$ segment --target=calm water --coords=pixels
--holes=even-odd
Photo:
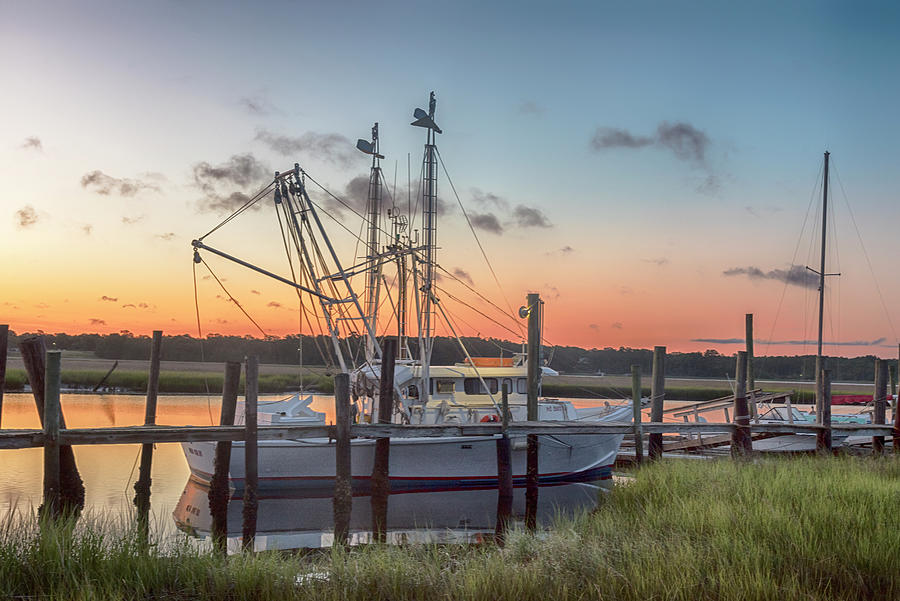
[[[392,495],[389,502],[389,524],[392,540],[473,541],[494,529],[497,493],[489,490]],[[179,530],[194,530],[200,537],[208,532],[210,522],[205,489],[191,481],[180,443],[157,444],[153,459],[151,498],[154,528],[164,537],[175,535]],[[141,445],[76,445],[75,457],[85,485],[86,511],[127,517],[131,511]],[[331,544],[332,514],[331,498],[306,498],[281,494],[275,499],[262,492],[260,502],[258,548],[277,546],[281,548],[326,546]],[[0,450],[0,520],[11,511],[29,513],[41,503],[43,449]],[[62,395],[62,406],[68,427],[136,426],[143,423],[145,398],[140,395]],[[210,425],[218,422],[219,400],[194,396],[159,396],[157,423],[163,425]],[[539,513],[545,520],[594,504],[598,490],[590,484],[541,488]],[[4,429],[40,428],[33,398],[30,394],[9,394],[4,397],[2,423]],[[368,497],[355,497],[351,522],[355,542],[366,541],[371,522]],[[233,499],[229,507],[229,530],[240,536],[241,502]],[[333,396],[316,396],[311,406],[334,420]],[[524,491],[516,490],[514,514],[524,515]],[[277,396],[260,397],[261,401],[284,398]],[[585,400],[578,404],[594,404]]]

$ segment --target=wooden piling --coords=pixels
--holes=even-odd
[[[388,499],[390,492],[389,465],[390,453],[390,437],[378,437],[375,442],[375,451],[371,481],[372,528],[374,540],[380,543],[384,543],[386,539]],[[388,338],[383,340],[378,412],[378,423],[385,424],[391,423],[394,406],[394,375],[395,359],[397,351],[397,340]]]
[[[6,375],[8,348],[8,336],[9,328],[7,324],[0,324],[0,428],[2,428],[2,412]]]
[[[20,353],[32,391],[39,417],[42,425],[44,424],[45,382],[45,359],[46,351],[44,338],[40,336],[23,338],[18,345]],[[71,445],[61,445],[60,450],[60,487],[59,502],[63,511],[76,513],[84,507],[84,486],[77,468],[73,451]],[[66,428],[64,415],[60,409],[60,429]]]
[[[641,369],[640,365],[631,365],[632,383],[633,420],[634,430],[635,458],[636,465],[641,465],[643,458],[643,430],[641,425],[642,417],[641,407],[642,381]]]
[[[229,477],[232,445],[232,441],[219,441],[216,446],[214,465],[214,473],[210,483],[208,498],[211,517],[211,536],[214,548],[218,552],[223,555],[227,553],[227,510],[230,498]],[[232,426],[235,420],[236,404],[240,382],[241,362],[230,361],[225,364],[225,375],[219,426]]]
[[[43,494],[43,501],[41,512],[42,517],[57,518],[62,511],[61,494],[60,454],[59,434],[61,423],[60,391],[61,383],[61,351],[48,351],[46,357],[46,373],[44,395],[44,408],[43,431],[44,435]]]
[[[252,355],[247,357],[246,364],[245,399],[245,444],[244,448],[245,470],[245,485],[243,499],[242,550],[253,551],[256,533],[258,502],[258,432],[257,415],[258,393],[258,356]]]
[[[513,478],[511,462],[511,446],[508,431],[509,412],[508,397],[509,391],[508,386],[505,382],[501,392],[502,406],[502,436],[496,440],[496,446],[498,473],[498,491],[497,514],[495,529],[495,542],[502,547],[505,543],[505,535],[508,528],[512,512],[513,496]]]
[[[734,422],[737,426],[732,433],[731,453],[733,457],[746,457],[752,453],[752,440],[749,427],[750,423],[750,415],[746,397],[747,363],[748,358],[746,351],[739,351],[737,357],[735,383],[736,387],[734,401]]]
[[[527,360],[527,421],[539,421],[538,402],[541,368],[540,362],[541,340],[541,321],[542,303],[538,294],[531,293],[527,295],[528,321]],[[527,438],[526,462],[526,500],[525,523],[527,530],[533,532],[536,528],[537,505],[538,499],[539,455],[539,444],[537,435],[529,434]]]
[[[651,401],[651,422],[662,422],[665,396],[665,366],[666,346],[654,346],[652,370]],[[648,439],[648,447],[650,460],[660,459],[663,450],[662,433],[650,433]]]
[[[824,453],[831,453],[833,448],[832,432],[831,428],[832,424],[831,413],[831,371],[826,368],[817,380],[817,384],[820,388],[817,392],[817,398],[823,399],[822,410],[817,416],[817,422],[827,429],[817,432],[817,451]]]
[[[146,541],[149,533],[149,515],[150,505],[152,460],[154,444],[142,444],[138,481],[134,484],[135,496],[133,501],[137,509],[138,530]],[[146,400],[144,425],[151,426],[156,424],[156,414],[159,384],[162,336],[162,331],[155,330],[152,337],[147,395]]]
[[[886,412],[887,380],[887,362],[881,359],[876,358],[875,363],[875,389],[873,397],[874,404],[873,423],[878,424],[885,424]],[[884,436],[872,436],[873,455],[881,455],[884,453]]]
[[[346,545],[348,541],[350,520],[352,504],[351,444],[350,439],[350,397],[349,374],[344,373],[334,375],[336,433],[335,438],[335,480],[333,504],[334,522],[334,544]]]
[[[747,356],[747,368],[746,389],[750,397],[748,401],[749,412],[752,419],[757,417],[757,409],[754,392],[756,388],[755,383],[754,351],[753,328],[753,314],[749,313],[745,315],[745,340]]]

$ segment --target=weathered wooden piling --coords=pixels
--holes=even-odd
[[[258,356],[252,355],[247,357],[246,366],[245,391],[245,444],[244,448],[245,470],[245,476],[243,502],[242,547],[244,551],[253,551],[256,533],[258,502],[258,431],[257,416],[258,394]]]
[[[527,421],[539,421],[538,401],[541,367],[540,363],[541,345],[541,319],[542,303],[538,294],[531,293],[527,295],[528,321],[527,360]],[[526,500],[525,523],[527,531],[534,531],[536,527],[537,506],[538,498],[539,458],[539,443],[537,435],[529,434],[527,438],[526,461]]]
[[[2,428],[2,412],[6,375],[8,348],[8,336],[9,328],[7,324],[0,324],[0,428]]]
[[[822,410],[817,416],[817,423],[827,428],[817,432],[817,451],[825,453],[832,452],[833,445],[831,428],[832,424],[831,413],[831,371],[826,368],[817,380],[817,384],[821,389],[817,391],[817,398],[823,399]]]
[[[210,488],[208,494],[208,500],[211,516],[211,537],[215,550],[224,555],[227,551],[227,510],[230,498],[229,477],[232,445],[232,441],[219,441],[216,446],[216,452],[214,462],[214,473],[210,483]],[[224,426],[234,425],[236,409],[236,404],[240,382],[241,362],[230,361],[225,364],[225,375],[219,425]]]
[[[666,346],[654,346],[652,369],[651,400],[651,422],[662,422],[665,396],[665,366]],[[649,456],[651,460],[659,459],[662,455],[663,450],[662,433],[650,433],[648,439],[648,446]]]
[[[348,542],[350,520],[352,505],[351,443],[350,438],[350,397],[349,374],[341,373],[334,376],[335,403],[335,419],[336,423],[335,436],[335,479],[333,503],[334,525],[334,543],[343,545]]]
[[[44,395],[44,410],[43,429],[44,437],[43,470],[43,502],[40,513],[44,517],[55,518],[59,516],[62,510],[61,497],[60,451],[59,434],[61,423],[60,389],[61,385],[61,351],[48,351],[46,357],[46,371]]]
[[[632,383],[633,421],[634,429],[635,461],[638,466],[643,462],[643,430],[641,425],[642,417],[641,407],[642,381],[641,369],[640,365],[631,365]]]
[[[46,351],[44,338],[40,336],[23,338],[18,345],[25,368],[41,423],[44,424],[45,382],[46,365],[45,361]],[[84,507],[84,486],[76,465],[73,451],[71,445],[61,445],[60,450],[60,491],[59,498],[60,506],[64,511],[76,513]],[[60,410],[60,429],[66,429],[64,414]]]
[[[731,451],[733,457],[746,457],[752,453],[752,439],[750,429],[750,415],[746,395],[747,367],[747,353],[739,350],[736,362],[734,409],[734,422],[736,426],[732,434]]]
[[[511,461],[511,445],[508,433],[509,411],[508,397],[509,391],[508,384],[504,383],[501,391],[502,429],[502,436],[496,440],[496,446],[498,473],[498,492],[497,513],[495,529],[495,542],[502,547],[505,543],[505,536],[512,512],[513,496],[513,477]]]
[[[885,424],[886,414],[887,378],[887,362],[876,358],[875,363],[875,389],[873,397],[874,404],[873,419],[873,423],[878,424]],[[881,455],[884,453],[884,436],[873,436],[872,441],[873,455]]]
[[[390,492],[389,465],[390,453],[390,437],[378,437],[375,442],[375,451],[371,481],[371,500],[373,537],[376,542],[383,543],[386,539],[388,499]],[[391,423],[394,406],[394,377],[395,359],[397,351],[397,341],[393,339],[385,339],[382,344],[382,355],[378,413],[378,423],[385,424]]]
[[[137,515],[139,531],[146,541],[149,531],[149,515],[150,505],[152,460],[154,444],[142,444],[138,481],[134,484],[135,496],[133,501],[137,509]],[[155,330],[152,337],[150,361],[150,367],[146,400],[144,425],[151,426],[156,424],[156,415],[159,384],[162,336],[162,331]]]

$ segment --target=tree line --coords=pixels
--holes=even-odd
[[[335,367],[337,363],[330,338],[326,336],[292,336],[262,338],[214,335],[201,339],[186,335],[164,336],[164,359],[175,361],[205,361],[218,362],[241,359],[255,353],[263,363]],[[562,373],[591,374],[629,374],[632,365],[640,365],[645,373],[649,374],[652,366],[652,349],[615,348],[587,349],[571,346],[542,348],[545,364]],[[93,352],[100,359],[148,359],[150,350],[150,337],[124,331],[116,334],[43,334],[49,347],[65,350]],[[704,352],[669,352],[666,359],[666,375],[674,377],[724,378],[735,376],[735,354],[725,355],[711,349]],[[756,379],[799,380],[812,380],[815,367],[815,355],[757,357],[754,363]],[[850,358],[828,357],[825,365],[832,370],[834,381],[872,381],[874,376],[874,354]],[[524,351],[522,344],[493,338],[464,337],[462,341],[471,356],[508,357]],[[436,337],[431,362],[437,366],[462,362],[466,356],[454,338]],[[341,342],[352,365],[361,364],[364,356],[364,340],[360,337],[350,337]],[[14,349],[20,337],[35,335],[10,333],[10,348]],[[416,356],[416,342],[413,338],[410,343],[411,355]]]

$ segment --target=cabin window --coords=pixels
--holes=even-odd
[[[453,380],[440,379],[436,381],[436,390],[438,394],[447,393],[453,393],[455,389],[455,384]]]
[[[527,394],[527,380],[524,378],[517,378],[517,394]]]
[[[466,394],[473,395],[481,395],[488,394],[481,382],[481,380],[477,378],[466,378],[464,381],[464,387]],[[495,378],[485,378],[484,381],[488,387],[491,394],[497,394],[499,387],[498,380]]]

